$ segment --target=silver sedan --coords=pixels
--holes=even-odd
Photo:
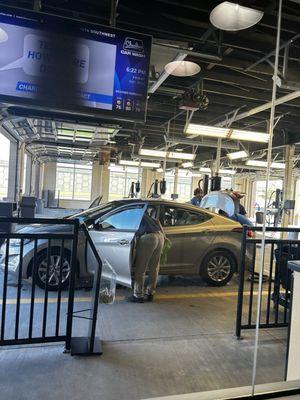
[[[226,284],[238,270],[240,255],[242,227],[239,223],[203,209],[191,205],[161,200],[135,200],[114,201],[85,211],[67,218],[78,218],[81,224],[85,224],[102,260],[107,260],[114,269],[117,275],[117,282],[126,286],[131,287],[131,278],[134,268],[136,233],[145,212],[161,221],[164,230],[172,245],[165,264],[161,265],[160,275],[200,275],[208,284],[218,286]],[[62,260],[59,246],[53,240],[51,244],[50,261],[48,277],[48,289],[57,290],[60,276],[62,286],[68,286],[71,266],[71,245],[66,241]],[[78,262],[77,280],[87,283],[91,282],[96,262],[90,248],[82,231],[79,232],[77,256]],[[38,240],[37,263],[35,282],[44,289],[46,283],[47,257],[47,240]],[[34,248],[32,240],[24,240],[22,275],[24,279],[31,278]],[[16,239],[10,241],[8,267],[10,273],[17,274],[19,266],[20,241]],[[50,226],[36,225],[20,229],[24,233],[53,232],[68,232],[68,225]],[[0,266],[4,268],[5,250],[5,243],[0,250]]]

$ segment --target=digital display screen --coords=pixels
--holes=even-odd
[[[41,109],[55,110],[91,116],[111,116],[118,119],[145,121],[149,68],[152,37],[79,21],[28,11],[5,8],[0,8],[0,101],[14,105],[21,105]]]

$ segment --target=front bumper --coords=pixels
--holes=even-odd
[[[18,254],[10,254],[9,253],[7,266],[9,274],[10,273],[17,274],[19,269],[20,259],[20,255]],[[0,268],[3,270],[5,270],[5,261],[6,255],[1,252],[0,255]]]

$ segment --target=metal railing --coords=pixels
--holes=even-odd
[[[71,345],[75,283],[77,264],[77,249],[79,224],[78,220],[56,219],[46,219],[40,218],[36,219],[20,218],[0,218],[0,224],[7,223],[29,226],[33,224],[40,224],[44,226],[64,225],[66,230],[58,233],[45,230],[37,232],[20,230],[12,233],[0,232],[0,238],[6,240],[1,248],[2,254],[1,264],[2,270],[0,277],[0,286],[2,293],[0,298],[1,308],[0,346],[65,341],[65,349],[70,351]],[[32,282],[29,296],[25,296],[22,292],[22,283],[25,265],[28,270],[26,274],[30,273]],[[13,272],[11,269],[12,257],[18,260],[15,265],[16,292],[10,289],[8,278]],[[37,299],[37,279],[44,284],[44,291],[40,293]],[[57,287],[57,293],[51,292],[51,280],[55,276]],[[64,263],[66,259],[66,250],[68,254],[68,262],[67,275],[63,276]],[[56,309],[49,319],[49,304],[56,303]],[[43,275],[39,275],[38,267],[41,259],[43,253],[43,266],[42,271]],[[62,302],[62,293],[65,288],[67,292],[67,301]],[[54,252],[57,260],[57,271],[54,271],[53,260]],[[25,246],[30,246],[30,250],[25,250]]]
[[[279,238],[274,236],[290,233],[299,234],[300,228],[280,228],[266,227],[267,235],[265,243],[264,273],[262,297],[260,316],[260,328],[275,328],[288,326],[289,317],[290,291],[290,287],[291,275],[287,268],[287,260],[300,259],[300,240],[286,239]],[[241,338],[241,330],[246,329],[254,329],[256,317],[258,292],[255,287],[258,279],[258,275],[259,265],[255,266],[261,256],[261,239],[258,233],[262,231],[262,227],[250,227],[244,226],[242,235],[241,254],[239,277],[238,299],[236,323],[236,337]],[[256,231],[256,237],[252,238],[248,237],[248,231]],[[246,281],[247,275],[248,273],[248,280]]]

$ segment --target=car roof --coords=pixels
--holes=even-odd
[[[116,203],[120,202],[120,205],[123,205],[133,203],[146,202],[152,204],[163,204],[171,206],[177,206],[187,208],[193,211],[199,212],[201,211],[209,215],[214,216],[219,215],[217,216],[221,217],[220,215],[213,212],[209,210],[195,206],[189,203],[182,203],[177,201],[171,200],[160,199],[150,198],[140,198],[138,199],[135,198],[131,199],[125,199],[115,200]],[[228,220],[228,217],[224,219]]]

